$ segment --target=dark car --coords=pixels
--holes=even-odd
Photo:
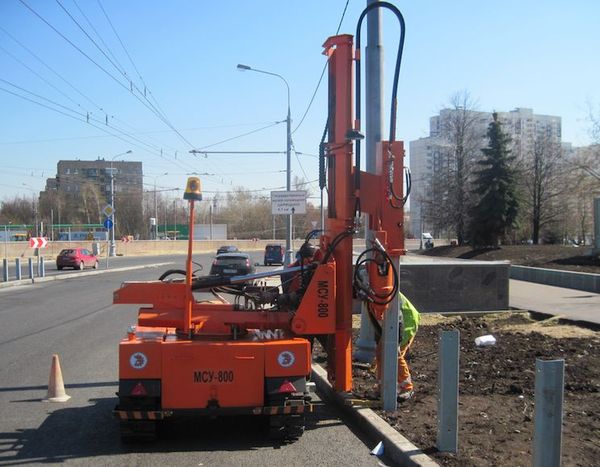
[[[235,253],[239,252],[238,248],[235,246],[231,245],[227,245],[225,246],[220,246],[218,249],[216,254],[218,255],[224,253]]]
[[[255,272],[255,269],[251,262],[250,258],[248,254],[237,252],[239,253],[225,253],[217,255],[210,269],[210,275],[234,276],[251,274]]]
[[[267,244],[265,248],[264,257],[264,265],[266,266],[277,263],[283,265],[285,256],[285,247],[281,244]]]
[[[86,267],[92,267],[97,270],[98,266],[98,258],[91,252],[84,248],[72,248],[61,250],[56,260],[57,269],[61,270],[65,267],[70,267],[82,270]]]

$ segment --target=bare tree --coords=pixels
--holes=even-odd
[[[141,192],[130,192],[119,195],[115,201],[116,235],[119,237],[127,235],[141,236],[145,231],[142,207],[142,198],[143,196]]]
[[[593,233],[593,198],[600,195],[600,171],[596,168],[600,167],[600,145],[594,145],[583,148],[578,148],[568,160],[569,170],[566,171],[565,183],[569,189],[564,195],[569,207],[564,212],[568,214],[569,222],[569,238],[574,238],[583,244]]]
[[[588,120],[590,123],[589,133],[594,143],[600,143],[600,107],[596,110],[591,102],[588,102]]]
[[[37,208],[35,200],[24,198],[26,197],[15,197],[11,199],[3,201],[0,208],[0,218],[3,224],[32,224],[34,221],[35,213]]]
[[[429,191],[430,201],[424,200],[424,215],[437,229],[436,233],[446,232],[455,236],[460,245],[464,244],[469,223],[469,213],[472,203],[472,185],[474,162],[480,158],[480,148],[485,147],[485,125],[477,125],[478,121],[481,117],[480,113],[475,110],[476,103],[466,90],[453,95],[450,100],[450,107],[440,110],[440,127],[437,135],[440,139],[440,143],[435,150],[434,159],[435,168],[433,177],[430,181]]]
[[[531,227],[532,240],[534,244],[539,244],[540,234],[544,227],[554,223],[559,219],[560,213],[558,202],[558,198],[564,194],[566,187],[564,183],[563,160],[563,152],[560,144],[552,141],[545,135],[538,135],[534,141],[532,150],[524,156],[522,178],[525,190],[525,195],[523,199]]]
[[[87,224],[97,223],[101,223],[101,205],[100,200],[102,196],[98,184],[91,182],[86,182],[81,185],[80,196],[82,212]]]

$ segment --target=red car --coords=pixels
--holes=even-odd
[[[70,249],[63,249],[57,257],[56,261],[57,269],[61,270],[65,267],[70,267],[82,270],[87,266],[96,269],[98,268],[98,258],[88,250],[84,248],[72,248]]]

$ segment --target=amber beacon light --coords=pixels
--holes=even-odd
[[[194,200],[198,201],[202,200],[201,185],[200,180],[197,176],[188,178],[186,187],[183,198],[186,200]]]

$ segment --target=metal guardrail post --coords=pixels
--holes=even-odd
[[[8,261],[5,257],[3,260],[3,282],[8,282]]]
[[[536,358],[535,389],[534,446],[533,455],[533,467],[558,467],[561,463],[563,410],[562,410],[564,391],[564,359],[544,361]]]
[[[21,264],[21,260],[20,258],[16,258],[15,260],[16,276],[16,280],[21,280],[22,278]]]
[[[449,452],[456,453],[458,449],[458,403],[459,371],[459,354],[460,334],[458,330],[440,330],[439,351],[438,394],[438,416],[437,449],[442,452]]]
[[[394,411],[397,409],[398,371],[398,356],[399,334],[401,311],[401,302],[399,293],[396,293],[385,314],[382,327],[382,335],[380,344],[381,348],[381,363],[382,367],[380,384],[383,410],[388,411]],[[394,257],[393,260],[395,264],[396,270],[399,270],[399,257]]]
[[[28,269],[29,277],[32,281],[34,278],[34,273],[33,262],[33,258],[29,257],[31,258],[28,258]]]
[[[40,256],[38,260],[38,277],[45,277],[45,266],[44,257],[42,256]]]

